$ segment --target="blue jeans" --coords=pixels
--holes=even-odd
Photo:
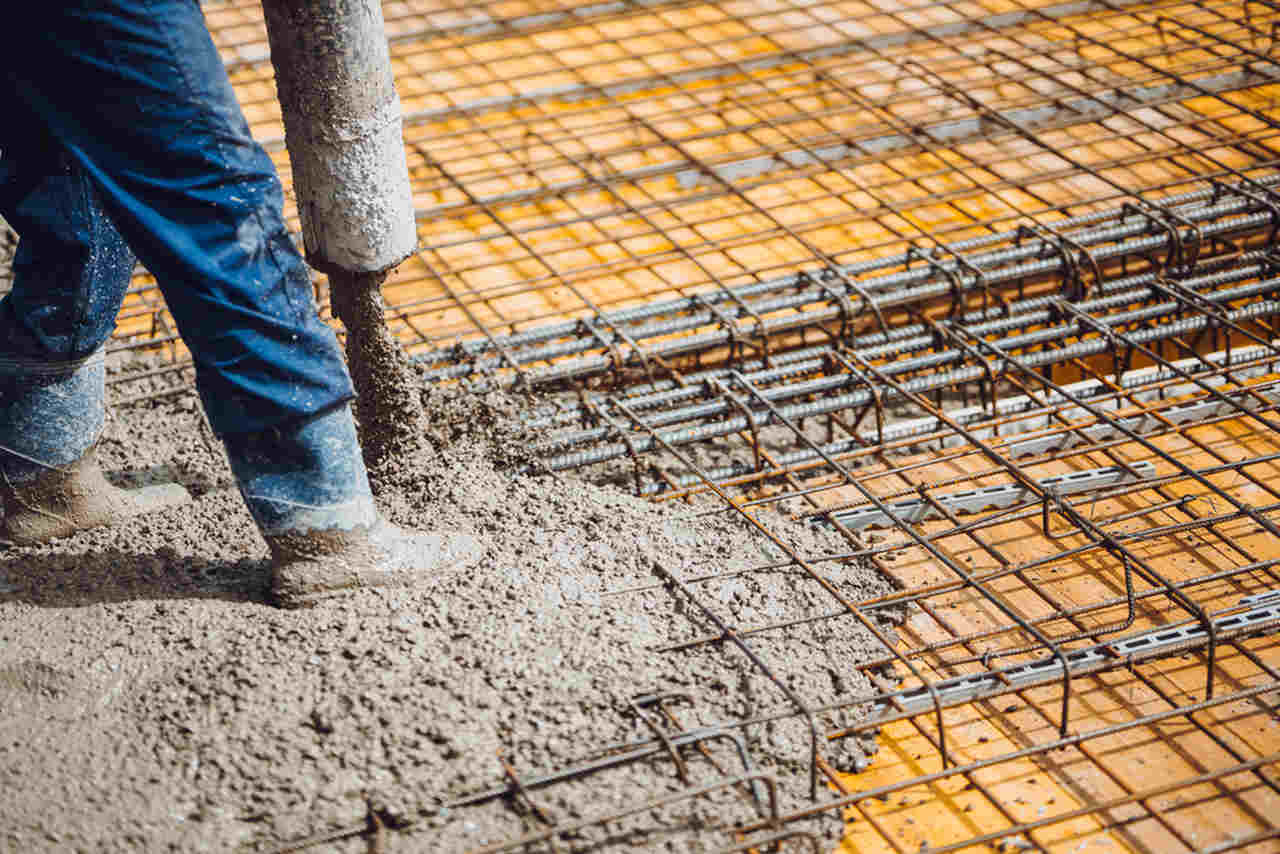
[[[26,5],[0,27],[0,213],[20,235],[13,290],[0,304],[0,358],[36,363],[77,362],[100,348],[112,332],[136,255],[156,278],[196,366],[198,387],[212,426],[221,435],[255,433],[332,409],[354,395],[335,335],[317,316],[308,270],[289,237],[282,218],[283,191],[268,155],[252,139],[196,0],[55,0]]]

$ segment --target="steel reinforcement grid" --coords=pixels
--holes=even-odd
[[[619,0],[387,5],[421,233],[419,252],[387,284],[388,318],[433,381],[484,380],[555,402],[529,418],[542,435],[535,472],[550,478],[572,470],[662,501],[688,501],[698,512],[734,514],[775,547],[777,562],[736,573],[787,569],[828,598],[829,611],[807,619],[853,621],[882,637],[883,655],[859,664],[877,690],[790,703],[713,729],[690,729],[655,699],[649,740],[584,747],[582,762],[564,768],[514,769],[471,801],[508,797],[531,805],[530,833],[486,850],[568,850],[588,829],[726,789],[759,806],[758,818],[724,837],[725,850],[818,850],[801,820],[820,812],[843,817],[848,850],[1277,851],[1280,736],[1274,733],[1280,687],[1280,249],[1280,63],[1274,49],[1280,7],[1269,0],[1137,3],[1126,0],[919,2]],[[710,740],[785,717],[809,722],[802,807],[756,796],[773,783],[728,768],[667,798],[563,821],[537,809],[540,791],[629,762],[662,762],[674,778]],[[206,2],[206,14],[257,135],[287,169],[259,10],[250,2]],[[113,349],[165,349],[171,361],[116,379],[118,402],[190,393],[190,369],[154,284],[139,272]],[[716,630],[655,655],[719,645],[770,676],[787,665],[756,654],[752,641],[794,627],[786,622],[736,625],[707,589],[727,574],[657,578]],[[764,506],[839,532],[847,549],[803,554],[760,520]],[[832,565],[871,560],[901,585],[893,594],[855,602],[827,581]],[[825,758],[833,741],[878,732],[881,752],[861,773],[838,773]],[[875,616],[905,607],[908,618],[890,638]],[[823,727],[833,709],[861,709],[856,724]]]

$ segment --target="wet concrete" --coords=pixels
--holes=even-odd
[[[0,848],[16,850],[267,850],[272,844],[363,821],[371,805],[392,821],[412,821],[405,850],[459,851],[605,813],[686,789],[667,753],[529,792],[538,810],[518,795],[447,810],[452,801],[507,781],[498,753],[523,779],[600,759],[603,747],[652,739],[652,731],[630,705],[636,695],[675,693],[668,706],[679,726],[651,708],[648,720],[668,734],[793,709],[786,695],[732,645],[710,644],[664,653],[663,647],[717,632],[698,604],[662,580],[670,574],[689,581],[697,601],[740,629],[827,613],[834,602],[796,569],[749,571],[778,559],[778,548],[714,505],[656,505],[586,481],[516,475],[530,440],[511,416],[538,404],[478,387],[424,394],[431,421],[425,440],[381,471],[378,499],[386,515],[404,526],[457,528],[483,537],[489,549],[478,566],[412,590],[365,591],[313,611],[283,612],[265,605],[267,556],[192,396],[114,411],[99,451],[106,469],[125,484],[174,475],[197,497],[190,505],[43,546],[0,551],[0,675]],[[746,642],[805,703],[820,704],[870,687],[854,664],[882,652],[867,632],[843,616],[752,635]],[[727,791],[585,830],[561,842],[561,850],[715,850],[732,842],[731,826],[760,816],[745,792]],[[778,776],[784,809],[807,799],[809,734],[801,718],[794,716],[724,732],[681,751],[689,786],[752,769]],[[884,593],[891,584],[865,565],[822,565],[833,585],[853,600]],[[833,534],[766,514],[761,519],[805,555],[846,549]],[[870,745],[846,740],[820,746],[828,762],[850,768]],[[840,824],[827,818],[808,828],[833,841]],[[728,569],[744,573],[700,584],[691,580]],[[145,381],[113,387],[117,395],[138,394]],[[365,850],[359,839],[316,850]],[[825,714],[818,726],[840,725],[841,717]]]

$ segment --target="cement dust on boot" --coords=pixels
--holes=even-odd
[[[417,532],[404,529],[380,519],[371,527],[360,526],[350,530],[322,529],[266,536],[273,560],[271,593],[274,603],[283,608],[305,608],[358,589],[408,587],[431,584],[445,573],[456,573],[476,563],[485,551],[481,542],[473,536],[454,532]]]
[[[126,491],[109,484],[97,463],[96,452],[105,421],[105,351],[101,349],[82,359],[67,362],[35,358],[5,350],[14,342],[0,339],[0,491],[5,517],[0,526],[0,537],[16,545],[29,545],[67,536],[81,530],[115,523],[130,517],[188,502],[191,496],[177,484]]]
[[[6,475],[0,485],[0,494],[3,498],[4,518],[0,526],[0,539],[16,545],[32,545],[68,536],[82,530],[117,523],[133,517],[189,503],[192,497],[183,486],[173,483],[147,486],[129,490],[116,487],[107,481],[96,460],[96,448],[91,447],[82,457],[69,465],[61,467],[46,466],[36,477],[15,482]]]

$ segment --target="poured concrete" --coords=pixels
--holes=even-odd
[[[0,552],[0,709],[0,789],[11,792],[0,820],[0,846],[21,850],[215,848],[279,842],[362,821],[371,805],[435,850],[457,852],[545,827],[520,797],[441,811],[451,801],[507,783],[498,753],[523,777],[563,770],[612,744],[653,739],[628,702],[637,695],[672,691],[689,695],[670,703],[678,728],[651,709],[650,718],[670,734],[792,708],[782,691],[727,642],[662,653],[656,649],[716,631],[698,605],[662,582],[660,568],[683,579],[774,563],[780,552],[732,515],[632,498],[611,487],[508,474],[529,439],[510,425],[525,402],[478,391],[429,395],[433,441],[378,480],[379,501],[399,524],[472,530],[490,549],[478,567],[405,592],[366,592],[310,612],[280,612],[265,605],[266,554],[192,398],[122,410],[112,419],[102,451],[106,467],[133,482],[175,476],[197,496],[192,505],[43,546]],[[855,664],[884,652],[851,618],[839,617],[752,636],[749,646],[804,703],[817,704],[871,688]],[[691,784],[756,770],[778,776],[784,805],[798,806],[808,797],[808,730],[800,717],[788,716],[681,748]],[[621,850],[715,850],[733,841],[725,826],[760,818],[747,792],[729,791],[695,804],[682,803],[586,833],[575,845],[616,832]],[[775,569],[690,585],[698,600],[730,624],[744,628],[831,611],[833,600],[795,569]],[[556,822],[595,816],[684,789],[666,752],[642,761],[532,792],[541,809]],[[890,591],[890,582],[863,564],[822,565],[833,585],[854,601]],[[847,547],[828,532],[768,515],[763,519],[804,555]],[[836,767],[853,769],[872,743],[846,739],[820,751]],[[830,816],[812,828],[834,842],[841,824]],[[842,713],[819,715],[820,731],[849,722]]]

